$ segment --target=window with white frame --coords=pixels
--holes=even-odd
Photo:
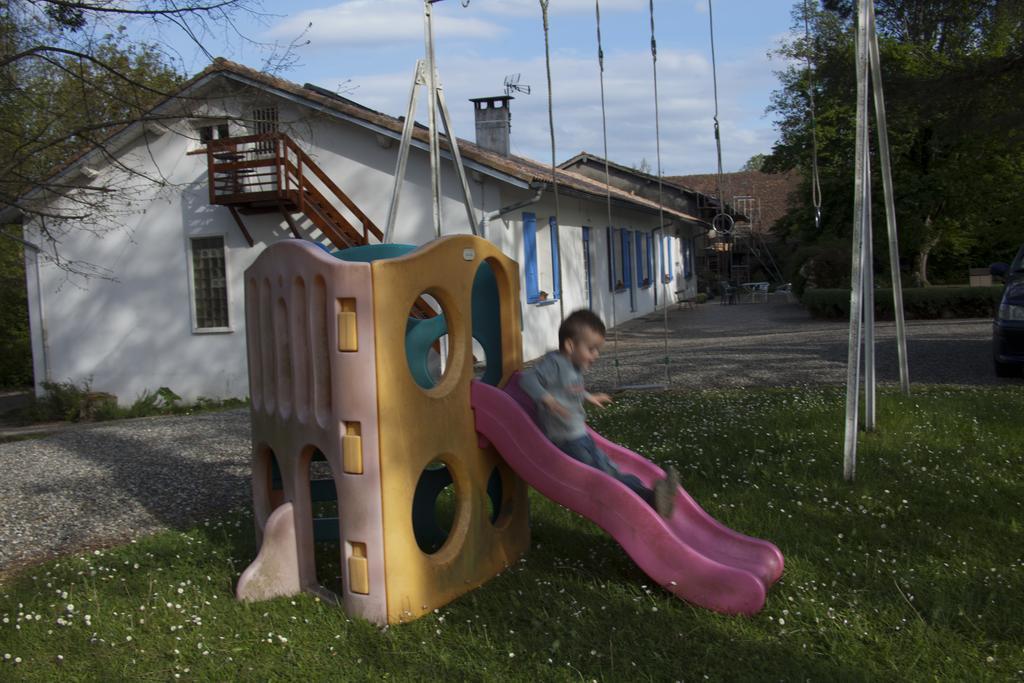
[[[204,146],[213,141],[223,139],[230,137],[230,128],[227,121],[216,121],[205,120],[194,123],[194,127],[197,132],[200,143]]]
[[[661,256],[662,266],[661,271],[662,281],[667,284],[673,280],[674,276],[674,238],[670,236],[664,236],[661,240]]]
[[[220,236],[209,237],[194,238],[190,239],[195,326],[196,330],[227,329],[229,324],[226,267],[224,238]]]
[[[651,242],[651,234],[638,231],[635,234],[636,269],[637,275],[636,279],[638,288],[646,288],[651,286],[653,273],[653,256]]]
[[[586,281],[588,308],[593,308],[592,272],[590,249],[590,242],[591,228],[587,226],[583,226],[581,235],[582,239],[582,252],[585,281]]]
[[[621,291],[631,287],[630,276],[631,269],[630,264],[630,255],[629,238],[630,232],[624,229],[606,228],[609,275],[609,288],[611,292]]]
[[[277,132],[279,118],[277,106],[268,107],[254,108],[252,111],[252,117],[254,134],[259,135],[268,135]],[[258,152],[271,152],[274,148],[274,142],[270,139],[258,142],[256,148]]]
[[[538,224],[535,213],[523,212],[523,221],[525,275],[528,303],[538,303],[557,300],[561,297],[560,273],[558,268],[559,254],[559,236],[557,222],[553,216],[545,223]]]

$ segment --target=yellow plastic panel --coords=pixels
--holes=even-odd
[[[349,589],[351,593],[369,594],[369,580],[368,561],[366,555],[366,543],[351,543],[351,554],[348,559]]]
[[[507,486],[511,519],[497,527],[490,523],[486,484],[498,460],[494,452],[479,449],[469,393],[472,376],[471,295],[477,270],[487,259],[497,279],[501,308],[503,384],[521,366],[518,267],[492,244],[474,236],[453,236],[439,239],[406,256],[373,262],[375,339],[389,341],[377,345],[378,410],[385,570],[388,622],[395,623],[414,619],[482,584],[513,563],[524,553],[529,543],[526,485],[513,475]],[[410,374],[404,343],[409,309],[424,291],[432,295],[445,311],[452,361],[437,386],[423,390]],[[432,555],[425,554],[416,543],[412,525],[412,499],[423,468],[437,458],[443,459],[454,478],[459,510],[445,545]]]
[[[344,472],[350,474],[363,474],[363,463],[361,429],[359,422],[345,422],[346,433],[342,436],[343,468]]]
[[[354,298],[343,298],[338,300],[338,350],[345,352],[353,352],[358,351],[358,331],[356,313],[356,303]]]

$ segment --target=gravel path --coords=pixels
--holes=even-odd
[[[34,440],[0,443],[0,502],[0,574],[40,559],[123,540],[158,530],[186,526],[228,508],[250,504],[248,409],[196,416],[148,418],[74,427]],[[673,387],[683,388],[846,383],[847,324],[811,320],[798,305],[775,302],[732,306],[706,304],[694,310],[671,311],[669,322]],[[917,321],[909,324],[910,375],[913,383],[1024,384],[1024,379],[1000,380],[993,375],[990,353],[991,323],[983,320]],[[620,326],[618,346],[622,384],[656,384],[664,381],[662,320],[660,314]],[[897,381],[894,324],[879,323],[879,380]],[[610,337],[604,357],[592,369],[590,387],[608,389],[616,385]]]
[[[669,352],[672,388],[738,387],[819,384],[845,384],[848,349],[848,322],[813,320],[802,307],[775,299],[772,303],[723,306],[713,302],[693,309],[669,312]],[[1021,380],[996,379],[991,358],[991,321],[969,320],[908,321],[908,361],[911,383],[980,385],[1021,384]],[[590,371],[588,385],[595,389],[665,383],[665,345],[662,313],[620,325],[618,347],[620,382],[615,375],[614,333],[610,333],[601,358]],[[878,381],[899,382],[895,322],[876,323]]]
[[[249,472],[249,409],[193,416],[144,418],[91,425],[77,425],[44,438],[0,444],[0,492],[0,574],[38,559],[128,539],[163,529],[185,526],[226,508],[248,504],[251,499]]]

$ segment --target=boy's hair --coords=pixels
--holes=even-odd
[[[606,335],[606,326],[598,315],[589,309],[579,309],[570,314],[561,324],[559,330],[559,349],[564,348],[565,342],[570,339],[577,341],[584,329],[589,329],[599,334],[603,337]]]

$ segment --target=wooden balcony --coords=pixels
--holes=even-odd
[[[370,243],[371,236],[378,241],[383,240],[383,233],[304,151],[285,133],[275,133],[223,139],[209,142],[206,148],[208,168],[210,203],[228,206],[248,238],[252,242],[238,214],[281,212],[298,236],[298,231],[292,214],[301,213],[338,249]]]

